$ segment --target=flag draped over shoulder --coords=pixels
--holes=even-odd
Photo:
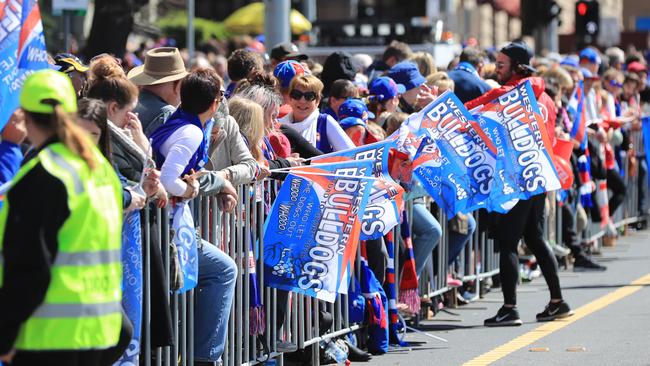
[[[399,213],[403,208],[403,197],[404,189],[392,179],[388,171],[388,160],[390,149],[396,146],[396,141],[393,137],[383,141],[350,149],[319,156],[311,160],[312,164],[318,164],[359,160],[370,160],[372,164],[372,177],[381,178],[373,181],[367,205],[362,217],[361,240],[377,239],[386,234],[400,222]]]
[[[0,131],[4,128],[14,110],[19,106],[19,94],[25,78],[34,71],[48,67],[44,35],[39,8],[37,0],[0,1],[0,106]]]
[[[266,285],[284,290],[297,292],[330,302],[334,302],[338,293],[346,294],[359,240],[361,225],[360,214],[364,212],[372,184],[372,161],[365,160],[315,165],[292,170],[285,180],[280,190],[265,224],[264,244],[264,265]]]

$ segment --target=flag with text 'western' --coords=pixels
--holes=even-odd
[[[372,162],[368,160],[354,161],[315,165],[293,169],[284,181],[265,224],[264,244],[264,265],[266,285],[271,287],[299,293],[330,302],[334,302],[338,293],[346,294],[358,246],[361,226],[361,216],[364,211],[372,185]]]

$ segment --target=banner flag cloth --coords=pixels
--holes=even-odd
[[[361,226],[361,215],[365,210],[372,183],[370,178],[373,170],[372,161],[368,160],[353,161],[314,165],[298,169],[292,169],[282,185],[265,224],[264,243],[264,265],[266,285],[271,287],[299,293],[330,302],[334,302],[338,293],[346,294],[358,246]]]

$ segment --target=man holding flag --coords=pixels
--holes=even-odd
[[[544,209],[546,194],[542,192],[527,199],[523,198],[506,214],[497,214],[498,227],[509,229],[496,231],[494,235],[500,250],[500,274],[504,299],[504,305],[494,317],[485,320],[485,326],[514,326],[522,324],[516,305],[516,287],[519,275],[518,270],[518,257],[517,248],[521,238],[525,239],[526,244],[536,257],[551,293],[551,300],[544,310],[536,316],[538,321],[548,321],[569,316],[573,314],[568,304],[563,301],[559,282],[557,261],[544,239]],[[486,104],[515,88],[527,78],[532,84],[546,127],[540,126],[542,135],[546,134],[550,144],[554,144],[554,131],[556,111],[553,101],[544,91],[543,79],[529,78],[534,70],[530,65],[532,50],[524,42],[513,42],[500,49],[496,63],[498,80],[502,87],[491,91],[478,98],[467,103],[466,108],[471,109]]]

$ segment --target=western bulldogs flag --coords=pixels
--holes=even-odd
[[[48,68],[47,55],[40,13],[37,0],[10,0],[0,2],[0,106],[0,131],[4,128],[14,110],[19,106],[19,93],[26,77],[33,72],[40,69]]]
[[[517,198],[526,199],[544,192],[560,189],[561,185],[552,158],[552,147],[530,83],[526,81],[481,107],[478,116],[484,120],[478,123],[503,151],[504,165],[499,167],[502,171],[497,172],[507,190],[492,190],[497,202],[509,196],[509,189],[513,184],[517,191]],[[499,129],[498,125],[502,126],[505,130]],[[506,197],[498,197],[505,194]]]
[[[572,117],[573,115],[573,122],[570,133],[570,137],[580,142],[580,150],[585,151],[587,147],[586,118],[586,115],[584,107],[584,94],[583,81],[580,80],[570,98],[567,109]]]
[[[359,160],[370,160],[373,165],[372,176],[379,178],[373,182],[368,201],[362,220],[360,240],[367,240],[380,238],[387,233],[400,222],[399,213],[403,206],[403,197],[404,189],[392,179],[388,171],[388,160],[390,149],[396,146],[396,139],[388,139],[383,141],[358,147],[319,156],[312,159],[312,164],[317,164]]]
[[[441,149],[446,152],[445,156],[457,167],[460,175],[450,176],[450,174],[445,175],[448,179],[460,182],[464,180],[468,195],[464,211],[468,212],[486,206],[492,183],[496,164],[496,149],[492,142],[472,119],[471,115],[460,101],[451,91],[444,93],[418,113],[416,119],[413,114],[407,123],[419,125],[419,133],[425,130]]]
[[[361,224],[360,214],[364,212],[371,188],[372,162],[367,160],[323,164],[292,170],[285,180],[280,190],[265,224],[264,247],[264,265],[266,285],[272,287],[304,294],[333,303],[338,293],[346,294],[359,240]]]

